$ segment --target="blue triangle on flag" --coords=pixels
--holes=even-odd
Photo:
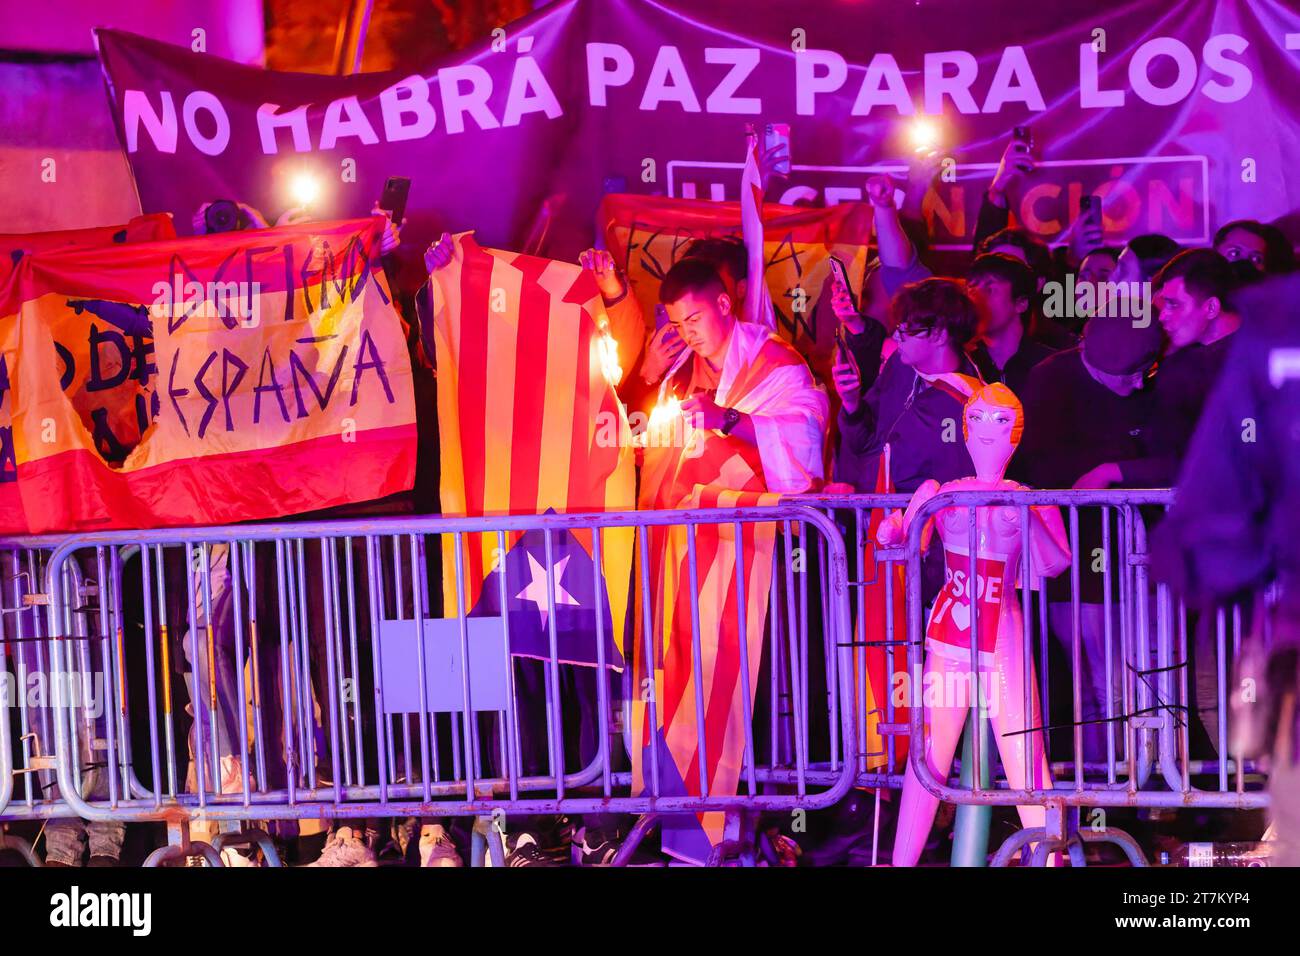
[[[557,655],[559,662],[591,666],[598,666],[596,607],[597,586],[601,589],[606,666],[622,669],[624,662],[615,641],[607,591],[603,576],[584,547],[568,529],[554,529],[550,532],[553,573],[551,580]],[[503,615],[508,618],[511,648],[513,655],[550,660],[550,613],[547,600],[546,533],[538,528],[525,532],[509,550],[497,568],[486,576],[477,602],[469,613],[470,617]],[[505,608],[501,608],[503,573]]]

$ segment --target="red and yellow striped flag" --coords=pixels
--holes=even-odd
[[[697,588],[691,589],[687,526],[653,528],[650,540],[650,593],[656,659],[652,662],[657,711],[651,723],[648,700],[634,702],[633,792],[653,792],[650,748],[658,750],[659,792],[663,795],[700,795],[702,779],[710,796],[736,794],[745,759],[745,693],[752,709],[763,651],[776,530],[773,522],[748,522],[741,525],[742,595],[736,581],[736,526],[702,524],[694,527]],[[736,438],[709,434],[697,450],[647,448],[642,507],[699,509],[751,507],[776,504],[781,496],[766,492],[758,449]],[[664,850],[678,858],[702,864],[722,836],[723,814],[709,813],[691,817],[673,817],[662,822]],[[652,670],[642,653],[637,655],[636,687],[645,687]],[[699,753],[700,727],[696,704],[697,681],[702,693],[704,754]],[[700,639],[700,671],[694,665],[693,626],[697,620]],[[741,656],[742,601],[746,659]]]
[[[449,515],[520,515],[628,510],[635,506],[632,443],[625,413],[613,390],[619,374],[600,296],[590,273],[574,264],[480,247],[468,233],[456,237],[453,262],[432,276],[436,286],[435,339],[441,455],[441,511]],[[602,568],[616,641],[622,642],[633,539],[632,529],[607,529],[602,536]],[[465,535],[464,567],[467,610],[477,605],[485,578],[504,560],[495,534]],[[444,535],[444,607],[456,609],[454,541]],[[574,533],[587,554],[592,554],[591,533]],[[521,535],[507,536],[507,552]]]

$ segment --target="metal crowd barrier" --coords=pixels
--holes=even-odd
[[[1079,827],[1081,809],[1115,807],[1264,808],[1269,803],[1258,768],[1229,754],[1228,685],[1251,614],[1263,614],[1262,602],[1195,617],[1147,576],[1147,523],[1172,502],[1170,491],[948,492],[923,506],[904,547],[880,548],[869,537],[876,517],[907,505],[908,495],[798,496],[773,509],[472,519],[423,518],[117,533],[9,543],[0,553],[4,587],[0,639],[11,653],[21,645],[19,684],[35,669],[72,684],[96,676],[106,687],[108,720],[17,703],[0,716],[0,820],[80,815],[86,818],[239,820],[608,812],[656,815],[721,809],[729,812],[815,810],[837,801],[850,786],[901,789],[908,760],[924,788],[948,803],[1045,807],[1045,832],[1020,831],[994,856],[1000,864],[1031,842],[1079,857],[1083,840],[1111,840],[1141,864],[1141,853],[1122,830]],[[555,612],[567,582],[551,548],[572,531],[594,533],[593,548],[616,529],[635,528],[638,562],[629,597],[629,643],[643,653],[651,629],[633,595],[646,594],[649,529],[763,523],[778,527],[759,703],[745,737],[745,763],[736,795],[667,796],[658,772],[645,795],[630,790],[630,676],[577,690],[556,653]],[[937,781],[920,759],[927,742],[922,707],[902,708],[898,690],[923,671],[927,614],[919,536],[926,520],[946,508],[988,508],[1016,508],[1023,528],[1032,506],[1061,507],[1073,559],[1051,600],[1025,548],[1021,570],[1022,655],[1032,666],[1042,728],[1048,734],[1053,787],[1012,790],[1001,772],[984,782],[959,772]],[[550,660],[540,662],[531,722],[543,727],[539,768],[522,761],[517,667],[491,666],[470,650],[468,641],[495,640],[496,656],[512,659],[508,617],[484,620],[439,605],[438,540],[494,536],[503,555],[510,535],[542,534]],[[386,702],[382,651],[394,629],[417,619],[445,621],[452,656],[465,662],[447,700],[431,700],[424,685],[406,706]],[[184,659],[182,634],[194,634],[193,747],[204,759],[188,758],[172,662]],[[1198,644],[1202,699],[1212,682],[1211,758],[1194,758],[1191,738],[1198,701],[1190,644]],[[562,737],[583,694],[598,698],[583,714],[596,745],[576,754]],[[212,557],[225,548],[229,626],[223,653],[212,607],[223,600]],[[496,710],[472,704],[482,692],[469,674],[486,668],[509,702]],[[1101,607],[1087,607],[1079,585],[1085,564],[1100,569]],[[886,680],[868,708],[866,654],[883,656]],[[1109,686],[1101,714],[1087,714],[1085,672]],[[217,692],[222,654],[242,662],[234,694]],[[80,774],[99,754],[106,792],[87,795]],[[411,671],[427,671],[425,636],[408,663]],[[969,758],[978,767],[987,739],[973,733]],[[597,616],[595,642],[603,653],[605,618]],[[210,730],[224,716],[226,744]],[[464,568],[453,572],[462,595]]]
[[[638,837],[661,815],[720,811],[752,823],[759,813],[825,809],[855,783],[855,723],[848,707],[852,671],[846,557],[836,525],[815,509],[784,503],[767,508],[460,519],[429,517],[81,534],[45,544],[43,586],[37,587],[34,541],[9,543],[31,566],[9,585],[8,603],[53,681],[94,675],[104,683],[103,714],[92,714],[77,700],[41,713],[40,741],[53,741],[53,760],[26,752],[33,715],[20,708],[24,769],[52,770],[57,790],[26,784],[22,800],[0,807],[0,819],[76,815],[88,820],[165,820],[188,850],[188,822],[417,817],[609,813],[643,815]],[[735,793],[673,792],[670,770],[651,758],[643,792],[631,791],[629,702],[639,692],[653,713],[660,703],[654,681],[633,689],[628,668],[613,680],[581,679],[607,670],[607,594],[558,557],[563,540],[587,534],[594,568],[613,534],[634,534],[636,562],[629,592],[626,650],[656,660],[663,650],[650,625],[649,542],[653,529],[682,528],[689,537],[689,580],[703,590],[695,541],[704,526],[735,550],[736,591],[749,594],[740,545],[746,529],[772,524],[776,539],[762,651],[766,700],[746,709],[743,764]],[[492,539],[504,560],[523,534],[538,540],[529,595],[542,619],[544,652],[536,663],[518,658],[511,613],[480,616],[467,607],[463,545]],[[578,591],[594,599],[595,668],[561,663],[556,618]],[[441,608],[438,554],[453,554],[454,607]],[[700,591],[690,587],[694,676],[700,677]],[[810,599],[809,578],[793,557],[815,550],[822,585]],[[7,728],[0,728],[5,790],[14,776]],[[506,572],[483,585],[497,590],[497,609],[510,606]],[[702,729],[708,700],[697,688],[692,713]],[[96,791],[87,787],[82,773],[93,766],[103,771]],[[583,740],[565,740],[577,714]],[[728,848],[752,861],[753,845]],[[827,690],[810,692],[810,672]]]
[[[1229,683],[1242,648],[1244,619],[1253,612],[1267,622],[1265,594],[1249,606],[1234,605],[1197,616],[1148,576],[1147,525],[1172,504],[1172,490],[1113,490],[1093,491],[949,492],[930,500],[918,511],[904,547],[882,548],[869,538],[873,518],[906,506],[910,495],[799,496],[793,499],[836,519],[849,542],[854,611],[854,652],[858,659],[855,716],[860,740],[878,732],[884,743],[883,765],[871,771],[859,766],[858,786],[900,789],[908,760],[926,790],[947,802],[970,805],[1045,806],[1048,833],[1020,831],[993,857],[1001,865],[1029,843],[1042,842],[1035,859],[1041,863],[1049,850],[1070,849],[1074,862],[1082,863],[1081,841],[1117,843],[1134,863],[1146,863],[1131,837],[1113,826],[1080,827],[1080,809],[1116,807],[1212,807],[1243,810],[1268,807],[1264,778],[1252,761],[1238,759],[1229,752]],[[1033,666],[1033,686],[1044,716],[1038,730],[1050,734],[1052,789],[1014,790],[1001,773],[988,783],[960,773],[960,753],[948,780],[937,780],[922,759],[927,743],[924,709],[916,706],[900,721],[895,688],[910,686],[924,672],[926,624],[934,594],[926,587],[919,538],[927,521],[946,508],[962,509],[970,529],[971,581],[980,557],[974,509],[994,506],[1018,509],[1021,527],[1028,527],[1030,506],[1059,506],[1070,543],[1072,564],[1053,588],[1067,591],[1052,598],[1024,548],[1020,577],[1036,583],[1018,594],[1024,623],[1022,658]],[[885,650],[887,696],[871,714],[863,708],[863,656],[871,646]],[[1101,573],[1101,606],[1087,606],[1079,584],[1085,565]],[[1213,756],[1194,758],[1192,740],[1201,709],[1209,713],[1204,723]],[[970,733],[968,757],[978,767],[988,737]],[[906,613],[895,615],[898,574],[905,580]],[[1110,695],[1085,685],[1088,673],[1111,689]],[[1101,696],[1102,712],[1088,714],[1084,707]],[[1086,620],[1101,633],[1090,642],[1085,639]],[[885,612],[868,613],[867,591]],[[978,628],[978,599],[972,606],[971,632]],[[1092,522],[1091,536],[1080,533],[1080,520]],[[1068,675],[1066,690],[1050,677]],[[899,757],[902,739],[909,743],[905,759]],[[936,537],[930,547],[943,555]]]
[[[51,679],[48,657],[48,620],[41,590],[49,553],[63,539],[50,537],[28,537],[19,542],[0,542],[0,820],[38,819],[69,811],[58,797],[55,776],[53,719],[57,704],[72,694],[88,695],[88,658],[78,656],[67,683],[56,688]],[[65,587],[73,592],[86,595],[94,583],[85,581],[77,564],[67,565]],[[83,620],[73,622],[79,637],[87,636]]]

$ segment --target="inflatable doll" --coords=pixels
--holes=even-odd
[[[1030,667],[1030,714],[1026,714],[1024,634],[1017,584],[1026,529],[1021,527],[1021,507],[977,507],[977,582],[969,585],[969,508],[963,506],[941,510],[923,531],[920,547],[926,550],[936,529],[944,549],[945,583],[931,609],[926,628],[923,689],[912,688],[912,701],[923,700],[928,728],[926,760],[935,780],[946,781],[972,704],[972,689],[980,689],[982,710],[990,721],[1006,775],[1012,789],[1052,787],[1042,732],[1024,733],[1029,727],[1041,727],[1037,695]],[[1023,430],[1023,410],[1017,397],[1003,384],[977,385],[964,406],[963,431],[976,475],[941,484],[931,479],[917,488],[904,514],[895,513],[881,523],[876,539],[885,547],[903,544],[917,510],[939,492],[967,490],[1000,491],[1027,489],[1003,476]],[[917,864],[940,802],[919,783],[908,763],[893,854],[895,867]],[[1055,507],[1031,507],[1028,533],[1032,576],[1055,576],[1070,565],[1070,550],[1060,513]],[[970,643],[972,590],[978,599],[978,678],[972,680]],[[1045,815],[1043,807],[1018,807],[1024,827],[1042,827]]]

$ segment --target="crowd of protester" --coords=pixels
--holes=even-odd
[[[843,345],[822,384],[834,410],[821,434],[826,468],[795,491],[914,493],[926,480],[951,481],[973,474],[970,454],[947,426],[963,419],[963,396],[945,385],[948,372],[1007,385],[1024,406],[1024,434],[1007,476],[1035,489],[1160,488],[1174,486],[1196,426],[1241,323],[1237,298],[1263,277],[1295,269],[1293,245],[1276,227],[1248,219],[1225,223],[1207,248],[1184,248],[1165,235],[1139,235],[1118,248],[1105,244],[1099,210],[1081,214],[1058,249],[1010,221],[1015,198],[1035,164],[1027,143],[1010,142],[980,207],[970,263],[962,274],[934,274],[917,214],[934,163],[919,162],[900,209],[893,180],[874,175],[867,184],[877,242],[859,291],[832,280],[826,290]],[[661,399],[666,380],[701,426],[757,442],[754,416],[732,415],[715,403],[726,340],[751,290],[745,246],[739,239],[712,238],[690,244],[663,280],[661,299],[667,319],[644,315],[610,254],[594,248],[580,257],[602,294],[625,370],[619,392],[630,410],[649,411]],[[584,821],[533,819],[507,837],[508,865],[552,865],[573,856],[583,862],[608,863],[626,831],[626,821],[594,817]],[[1085,566],[1079,576],[1085,714],[1096,717],[1117,694],[1102,666],[1107,625],[1102,576]],[[121,854],[122,825],[53,820],[46,829],[47,865],[79,865],[88,826],[92,865],[109,865]],[[399,820],[392,833],[398,855],[429,865],[460,865],[468,844],[468,832],[437,820]],[[383,843],[378,822],[354,821],[331,828],[316,865],[374,865]],[[1198,707],[1210,740],[1217,722],[1215,659],[1208,627],[1197,627],[1194,642]],[[1049,624],[1053,640],[1068,649],[1072,631],[1069,582],[1059,578],[1049,584]],[[1080,518],[1078,551],[1086,555],[1102,545],[1100,520],[1084,511]],[[1069,275],[1091,295],[1065,310],[1045,308]],[[444,268],[452,258],[452,238],[446,234],[424,254],[428,272]],[[1087,726],[1085,752],[1101,756],[1103,723]],[[385,253],[399,242],[395,226],[385,235]],[[256,210],[245,210],[250,227],[266,225]],[[195,231],[204,231],[204,209],[194,216]],[[246,863],[246,856],[230,851],[230,865]],[[788,835],[777,843],[794,859]]]

